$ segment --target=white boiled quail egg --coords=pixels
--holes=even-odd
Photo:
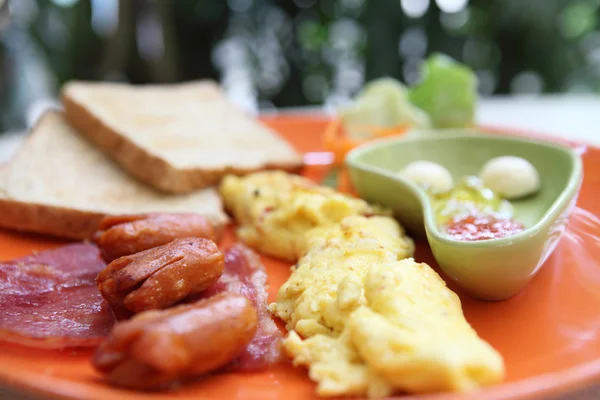
[[[479,175],[483,185],[493,191],[497,194],[509,200],[521,198],[532,194],[536,192],[540,189],[540,180],[538,172],[534,166],[528,161],[522,158],[514,156],[501,156],[489,160],[481,169]]]
[[[422,160],[424,161],[416,161],[409,164],[400,171],[399,175],[406,179],[415,183],[431,193],[436,194],[443,193],[452,190],[454,186],[453,178],[448,170],[444,167],[434,162]]]

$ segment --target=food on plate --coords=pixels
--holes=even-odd
[[[370,205],[363,200],[337,192],[330,188],[318,185],[309,179],[280,171],[266,171],[248,175],[244,177],[228,176],[224,178],[219,189],[225,206],[233,215],[239,225],[237,232],[238,237],[252,247],[264,253],[293,262],[302,254],[305,248],[305,233],[315,227],[338,223],[348,215],[369,215],[386,213],[386,211]]]
[[[138,214],[111,216],[103,218],[93,238],[95,243],[99,246],[102,256],[106,262],[110,262],[120,257],[134,254],[155,247],[167,244],[176,239],[188,237],[195,237],[209,239],[215,242],[219,241],[222,232],[216,232],[211,223],[200,215],[192,213],[150,213],[148,214]]]
[[[501,156],[489,160],[481,169],[479,176],[483,184],[499,195],[510,200],[521,198],[535,193],[540,190],[540,177],[535,167],[528,161],[522,158],[514,156]]]
[[[445,225],[453,218],[475,213],[491,214],[509,218],[512,216],[513,208],[509,202],[482,184],[481,180],[474,176],[464,176],[460,181],[458,185],[451,191],[434,195],[430,195],[431,202],[439,225]]]
[[[515,157],[509,156],[495,158],[486,163],[480,174],[481,178],[474,176],[465,176],[455,188],[443,193],[429,193],[438,226],[450,237],[456,240],[473,241],[495,239],[513,235],[524,231],[525,226],[513,218],[513,206],[507,199],[515,199],[534,193],[540,189],[539,177],[536,170],[528,161]]]
[[[258,319],[256,334],[245,349],[237,355],[236,359],[230,364],[230,369],[248,371],[262,370],[281,361],[282,357],[282,333],[276,325],[268,309],[267,274],[264,266],[256,253],[241,243],[236,243],[225,251],[225,267],[223,273],[218,282],[197,296],[203,298],[208,298],[223,292],[243,295],[251,301],[255,308]]]
[[[167,86],[72,82],[62,90],[66,113],[46,112],[22,149],[0,173],[0,227],[78,239],[91,239],[98,245],[76,244],[0,265],[0,338],[32,346],[54,348],[93,346],[101,342],[91,362],[113,386],[143,390],[160,390],[215,371],[261,371],[281,361],[284,348],[295,364],[305,366],[322,396],[349,395],[385,396],[397,392],[465,391],[501,381],[504,373],[503,358],[473,330],[463,316],[459,299],[429,266],[413,261],[414,244],[389,211],[281,170],[261,171],[272,167],[292,171],[301,166],[301,156],[273,132],[235,108],[216,84],[207,81]],[[519,228],[490,214],[463,220],[467,196],[477,210],[500,212],[507,201],[470,180],[455,188],[450,173],[437,163],[416,162],[400,173],[427,189],[439,215],[444,212],[447,234],[461,235],[462,240],[475,240]],[[372,83],[358,96],[356,105],[381,114],[371,117],[386,125],[428,126],[430,117],[416,106],[444,70],[455,90],[466,80],[454,69],[430,59],[430,73],[414,91],[386,78]],[[215,189],[207,186],[218,183],[223,203],[239,223],[238,238],[267,254],[295,262],[289,280],[279,289],[276,302],[268,306],[267,275],[258,255],[240,243],[222,253],[216,244],[228,219]],[[440,96],[434,98],[438,103],[426,109],[436,124],[459,124],[457,115],[440,117]],[[284,340],[270,313],[284,320],[290,336]],[[470,226],[482,227],[474,235]]]
[[[515,199],[534,193],[540,189],[539,176],[534,166],[522,158],[510,156],[493,158],[481,168],[480,177],[465,175],[455,187],[450,172],[435,162],[421,160],[410,163],[399,172],[400,176],[415,183],[424,189],[429,196],[438,226],[453,239],[470,241],[494,239],[521,233],[525,228],[522,224],[512,218],[513,207],[507,199]]]
[[[329,124],[323,136],[324,147],[334,155],[334,165],[343,164],[346,154],[358,145],[377,138],[402,135],[421,135],[424,127],[426,133],[431,128],[463,128],[473,126],[477,97],[477,79],[475,73],[465,66],[443,55],[435,54],[427,59],[421,69],[421,77],[414,86],[407,88],[399,81],[388,77],[376,79],[366,84],[352,101],[338,108],[337,112],[338,118]]]
[[[427,264],[419,264],[409,258],[413,251],[412,241],[404,236],[402,229],[391,217],[350,216],[340,223],[314,229],[307,234],[307,251],[292,270],[292,275],[280,289],[270,310],[285,322],[290,334],[284,341],[284,348],[295,364],[308,367],[310,378],[318,383],[317,392],[321,396],[366,395],[377,397],[389,395],[396,391],[411,392],[464,391],[499,382],[504,374],[503,359],[493,348],[479,337],[464,318],[459,298],[447,288],[443,280]]]
[[[453,179],[449,171],[441,165],[431,161],[420,160],[410,163],[399,172],[400,176],[418,185],[430,193],[435,194],[444,193],[453,189],[454,185]]]
[[[31,347],[50,348],[88,347],[97,345],[102,338],[109,333],[114,324],[114,318],[107,303],[98,292],[94,279],[98,273],[105,265],[96,246],[89,244],[70,244],[51,250],[43,251],[33,255],[6,262],[0,262],[0,339]]]
[[[408,97],[408,91],[402,83],[392,78],[386,77],[373,80],[366,84],[356,96],[353,102],[339,109],[338,114],[341,120],[348,138],[355,140],[363,140],[371,138],[373,133],[364,127],[384,127],[388,128],[399,127],[428,127],[430,123],[429,118],[425,112],[411,103]]]
[[[211,222],[217,231],[229,221],[222,209],[221,199],[213,188],[198,191],[185,195],[165,195],[135,180],[115,165],[90,143],[78,135],[65,121],[61,113],[49,112],[42,116],[17,154],[0,171],[0,227],[76,239],[90,238],[96,230],[102,218],[107,215],[135,214],[154,212],[191,212],[199,214]]]
[[[279,288],[276,303],[271,305],[271,311],[287,323],[287,329],[292,329],[302,336],[307,337],[318,333],[333,334],[341,332],[350,313],[363,302],[362,289],[362,281],[369,268],[374,264],[390,262],[412,256],[414,249],[413,241],[405,235],[401,226],[392,217],[374,216],[369,218],[361,216],[352,216],[344,219],[338,224],[331,224],[311,230],[307,235],[307,251],[292,269],[291,277]]]
[[[93,359],[97,368],[108,374],[108,379],[113,385],[141,389],[161,389],[186,378],[215,370],[240,371],[261,371],[282,360],[282,335],[268,311],[267,276],[265,268],[256,254],[242,244],[233,244],[223,255],[212,240],[200,238],[180,238],[169,243],[116,259],[106,267],[97,247],[91,244],[75,244],[10,262],[0,263],[0,303],[3,307],[0,316],[0,338],[33,347],[56,348],[94,346],[108,335]],[[135,312],[139,313],[126,322],[120,321],[112,331],[116,317],[123,320]],[[148,230],[155,231],[150,217]],[[163,220],[157,222],[168,229]]]
[[[184,238],[174,240],[170,243],[116,259],[98,274],[96,282],[100,291],[118,317],[153,309],[164,309],[184,299],[190,295],[202,292],[217,282],[223,271],[224,265],[224,256],[213,241],[200,238]]]
[[[457,128],[469,126],[474,123],[476,104],[478,99],[477,88],[477,77],[473,71],[465,65],[459,63],[447,56],[440,54],[432,54],[424,63],[421,70],[421,79],[415,86],[410,89],[409,98],[414,105],[425,111],[430,118],[433,126],[437,128]]]
[[[393,133],[401,134],[412,128],[452,128],[467,127],[473,125],[477,98],[477,78],[474,72],[467,66],[459,63],[449,57],[439,54],[433,54],[421,66],[421,78],[412,86],[408,88],[399,81],[389,77],[379,78],[367,83],[349,104],[341,106],[337,111],[347,139],[359,142],[381,136],[382,132],[388,135]]]
[[[483,185],[480,179],[474,176],[465,176],[453,190],[442,194],[430,196],[438,224],[443,233],[455,240],[473,241],[495,239],[516,234],[524,230],[524,226],[519,222],[513,219],[513,207],[508,201]]]
[[[486,214],[478,212],[471,212],[471,213],[454,217],[444,226],[444,230],[453,240],[473,241],[494,239],[514,235],[521,232],[525,229],[521,223],[511,218],[496,216],[492,214]]]
[[[94,367],[106,375],[107,381],[112,385],[131,389],[150,390],[166,389],[179,381],[216,370],[231,362],[248,344],[254,336],[257,326],[257,316],[254,308],[247,298],[238,294],[222,293],[191,304],[180,305],[167,310],[146,311],[116,325],[109,336],[99,346],[92,360]]]
[[[99,349],[95,359],[96,367],[109,374],[109,381],[120,386],[143,389],[157,389],[186,377],[218,369],[233,371],[261,371],[282,360],[282,335],[268,311],[267,276],[265,268],[256,254],[242,244],[233,244],[223,255],[212,240],[195,237],[174,239],[169,243],[117,258],[106,266],[97,247],[91,244],[77,244],[0,265],[0,287],[6,290],[0,294],[0,303],[3,307],[0,322],[0,338],[35,347],[57,348],[95,345],[108,334],[108,339]],[[173,215],[152,214],[143,216],[121,217],[105,220],[101,227],[112,230],[118,222],[126,223],[144,221],[144,225],[130,230],[137,234],[137,228],[158,234],[160,228],[170,232],[181,232],[181,214]],[[151,353],[152,362],[164,362],[160,369],[144,363],[149,359],[137,359],[137,353]],[[139,249],[140,245],[132,240],[130,249]],[[121,321],[109,335],[117,317]],[[165,359],[161,361],[158,356],[163,350]],[[142,333],[147,338],[137,341]],[[136,313],[126,324],[122,322]],[[191,305],[179,307],[176,303]]]
[[[434,270],[424,263],[417,263],[410,258],[388,265],[378,264],[368,271],[364,286],[366,303],[350,316],[347,328],[358,353],[375,372],[393,388],[415,393],[441,391],[465,391],[500,382],[504,374],[503,360],[500,354],[478,336],[465,319],[458,296],[447,288],[445,283]]]
[[[211,81],[200,81],[167,85],[134,85],[119,83],[101,83],[72,81],[63,86],[62,97],[67,119],[76,129],[133,176],[155,188],[174,193],[184,193],[214,185],[225,175],[231,173],[241,174],[267,168],[295,170],[302,166],[302,156],[273,131],[229,102],[225,93],[217,84]]]

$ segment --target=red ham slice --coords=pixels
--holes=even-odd
[[[281,347],[282,334],[271,317],[268,310],[267,277],[266,271],[258,256],[252,250],[241,244],[235,244],[225,252],[225,265],[223,274],[217,283],[203,293],[201,297],[209,297],[220,292],[231,292],[243,295],[250,300],[256,309],[259,322],[256,334],[244,352],[238,356],[236,360],[231,366],[234,370],[252,371],[264,369],[280,361],[282,356]]]
[[[0,339],[34,347],[49,348],[84,347],[97,345],[100,340],[108,334],[115,322],[107,303],[101,296],[94,281],[98,273],[105,265],[96,246],[82,243],[68,245],[34,255],[0,264]]]

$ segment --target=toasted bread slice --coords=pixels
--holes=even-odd
[[[273,131],[235,107],[217,84],[211,81],[200,81],[170,85],[133,85],[114,83],[97,83],[73,81],[63,86],[62,97],[67,119],[74,127],[132,175],[155,188],[172,193],[183,193],[217,184],[225,174],[243,174],[263,169],[297,170],[302,164],[302,158],[290,145]]]
[[[100,219],[106,215],[154,212],[195,212],[204,216],[214,224],[216,229],[222,230],[228,219],[222,210],[222,203],[216,191],[210,188],[183,195],[170,195],[157,191],[131,177],[85,139],[74,132],[60,112],[47,112],[37,123],[23,145],[8,163],[0,169],[0,227],[76,239],[89,238],[97,228]]]

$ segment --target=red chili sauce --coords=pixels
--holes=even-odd
[[[472,213],[465,216],[457,217],[453,218],[445,227],[447,233],[455,240],[471,241],[486,240],[505,237],[516,234],[524,230],[524,226],[520,223],[512,219],[506,218],[496,218],[495,216],[477,213]]]

